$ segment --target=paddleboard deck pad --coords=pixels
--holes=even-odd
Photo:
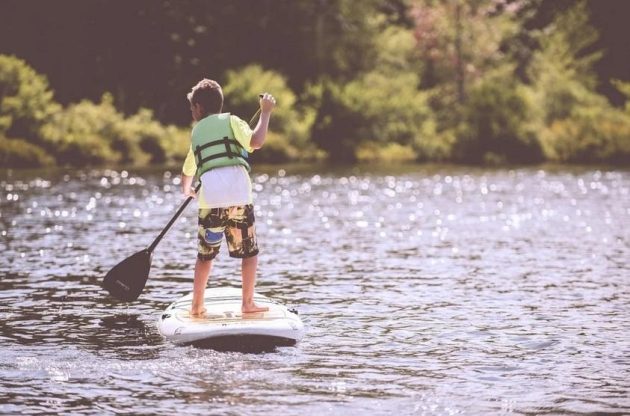
[[[169,306],[160,316],[157,323],[158,331],[167,339],[177,344],[191,345],[225,351],[262,351],[271,350],[279,346],[292,346],[302,339],[304,332],[304,326],[297,313],[263,295],[255,294],[254,301],[258,306],[267,306],[269,311],[243,314],[241,310],[242,295],[241,288],[206,288],[204,299],[206,311],[202,316],[190,316],[192,293],[181,298]]]

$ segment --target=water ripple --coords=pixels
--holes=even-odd
[[[428,166],[371,171],[349,169],[318,173],[305,166],[258,172],[252,176],[261,253],[258,290],[299,310],[309,332],[299,346],[261,355],[216,352],[168,344],[156,332],[155,319],[168,303],[191,290],[196,244],[196,210],[187,209],[155,252],[151,275],[140,301],[126,305],[107,299],[99,285],[103,275],[120,260],[149,245],[182,201],[177,174],[169,171],[54,171],[38,177],[36,172],[13,172],[0,178],[0,362],[0,413],[44,414],[55,413],[248,414],[252,413],[323,414],[623,414],[630,413],[630,317],[628,284],[630,273],[630,175],[627,171],[549,168],[497,170]],[[224,247],[210,280],[210,286],[239,285],[239,263],[227,257]]]

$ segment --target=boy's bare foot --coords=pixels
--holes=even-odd
[[[259,306],[252,302],[253,303],[247,304],[243,304],[242,307],[242,313],[250,313],[265,312],[269,310],[269,309],[270,308],[266,307]]]
[[[200,309],[191,309],[190,312],[189,311],[191,317],[202,317],[204,316],[206,312],[206,308],[202,308]]]

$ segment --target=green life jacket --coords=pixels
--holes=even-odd
[[[231,126],[229,113],[221,113],[208,116],[198,122],[193,128],[191,142],[197,166],[197,176],[200,176],[207,171],[215,168],[228,166],[243,165],[249,172],[250,166],[246,160],[247,153],[235,138]]]

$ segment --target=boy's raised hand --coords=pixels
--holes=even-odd
[[[260,104],[261,112],[264,113],[270,113],[272,112],[274,108],[276,103],[276,99],[270,94],[265,92],[265,93],[259,95],[260,99]]]

